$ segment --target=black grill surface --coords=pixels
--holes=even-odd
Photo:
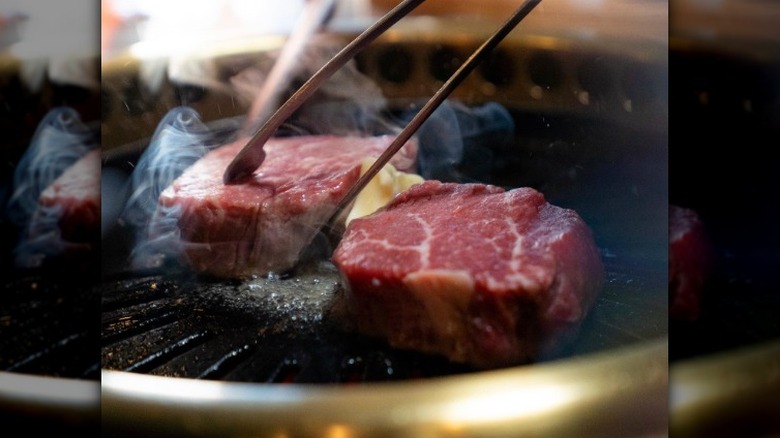
[[[64,275],[55,275],[50,272],[17,271],[3,277],[4,283],[0,292],[0,370],[46,376],[81,379],[100,379],[99,334],[100,295],[95,282],[84,282],[84,275],[69,278]]]
[[[102,354],[103,368],[167,376],[251,382],[324,383],[390,380],[467,372],[468,368],[442,358],[392,349],[379,342],[350,333],[337,323],[341,290],[337,273],[331,264],[324,262],[308,266],[287,277],[267,277],[241,282],[224,282],[192,277],[183,272],[175,274],[146,273],[121,276],[106,281],[103,287]]]
[[[412,379],[456,374],[474,371],[465,365],[453,363],[442,357],[391,348],[382,342],[353,333],[344,323],[340,297],[342,293],[338,273],[332,264],[324,261],[310,264],[285,277],[266,277],[240,282],[220,281],[198,278],[184,271],[117,274],[103,283],[102,352],[103,368],[175,377],[248,382],[288,383],[342,383]],[[545,361],[628,344],[662,334],[665,330],[665,296],[660,300],[645,291],[663,288],[657,272],[642,272],[607,255],[607,285],[576,341],[567,347],[538,360]]]
[[[777,118],[780,95],[776,81],[780,68],[777,59],[752,58],[748,52],[730,52],[682,45],[670,52],[670,67],[674,80],[670,84],[670,133],[669,202],[698,211],[717,249],[718,270],[703,293],[701,317],[694,322],[674,321],[669,326],[670,361],[683,360],[768,341],[780,339],[780,298],[777,268],[780,259],[776,201],[780,188],[777,167],[780,157],[776,146],[780,143],[780,125]],[[732,146],[727,148],[711,147],[719,144]]]
[[[404,379],[449,375],[474,371],[440,357],[391,348],[381,341],[366,338],[344,328],[340,312],[341,280],[334,266],[327,261],[311,262],[284,276],[242,282],[218,281],[198,276],[175,264],[156,271],[136,272],[125,268],[132,245],[132,230],[115,225],[103,242],[103,260],[101,350],[103,368],[177,377],[256,382],[338,383]],[[577,117],[513,112],[518,134],[512,141],[489,141],[469,152],[477,158],[463,161],[482,164],[460,169],[469,179],[508,187],[531,186],[541,191],[551,203],[575,209],[593,229],[607,272],[605,286],[575,341],[537,359],[542,362],[611,349],[667,335],[667,209],[665,132],[635,130]],[[133,151],[107,160],[105,168],[130,172],[126,165],[138,158]]]

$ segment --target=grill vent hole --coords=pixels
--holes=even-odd
[[[579,66],[577,79],[581,87],[593,97],[599,99],[603,99],[613,90],[614,80],[613,76],[608,66],[609,61],[602,57],[594,57],[584,60]]]
[[[500,49],[496,49],[487,57],[480,68],[480,71],[485,80],[494,85],[500,87],[506,86],[512,83],[515,78],[516,72],[514,67],[513,58],[508,51]]]
[[[546,90],[550,90],[559,86],[563,81],[562,65],[558,59],[550,53],[541,52],[532,56],[529,62],[528,68],[530,77],[533,83]]]
[[[413,69],[413,57],[409,50],[399,45],[392,45],[380,52],[377,58],[377,67],[382,78],[390,82],[397,83],[402,83],[408,80],[411,76]]]
[[[187,105],[201,101],[206,97],[207,91],[205,87],[187,84],[179,84],[174,87],[176,100],[183,105]]]
[[[430,74],[436,79],[443,82],[449,79],[461,65],[463,61],[461,54],[453,48],[445,46],[440,46],[433,51],[430,55],[429,61],[430,69]]]
[[[294,357],[288,357],[283,360],[275,372],[273,372],[270,381],[273,383],[294,383],[301,371],[302,365],[301,361],[298,357],[292,356]]]

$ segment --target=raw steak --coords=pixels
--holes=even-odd
[[[360,161],[366,157],[378,157],[394,138],[388,136],[370,137],[304,136],[272,139],[264,145],[266,157],[263,163],[248,180],[237,184],[225,185],[222,179],[225,169],[245,144],[245,139],[212,150],[194,164],[161,193],[151,230],[165,229],[167,222],[174,220],[186,260],[194,269],[202,273],[225,278],[241,278],[273,272],[282,273],[295,265],[301,250],[314,238],[317,229],[332,212],[332,208],[347,192],[360,175]],[[409,171],[415,167],[416,143],[410,142],[390,161],[398,168]]]
[[[16,249],[17,265],[23,267],[36,267],[56,258],[58,264],[63,264],[69,268],[77,267],[88,268],[94,266],[99,256],[98,248],[100,239],[100,182],[101,150],[93,149],[69,167],[40,193],[38,205],[31,218],[24,237]]]
[[[454,361],[468,363],[482,369],[526,362],[574,333],[590,308],[603,283],[603,266],[590,229],[575,211],[550,205],[542,194],[528,187],[507,191],[497,186],[426,181],[403,192],[384,208],[374,214],[351,221],[332,259],[348,279],[347,303],[359,331],[384,338],[393,346],[443,355]]]
[[[678,320],[693,321],[699,318],[701,307],[701,302],[706,284],[712,273],[714,258],[714,249],[704,225],[699,215],[695,210],[674,205],[670,205],[669,212],[669,310],[670,318]]]

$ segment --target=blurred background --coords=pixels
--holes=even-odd
[[[274,54],[294,27],[304,2],[299,0],[282,4],[234,0],[188,3],[185,9],[178,2],[104,1],[102,10],[103,109],[103,144],[108,148],[128,141],[121,123],[126,112],[116,109],[123,103],[140,124],[140,129],[160,118],[159,111],[181,102],[195,105],[206,119],[245,113],[247,106],[246,97],[232,85],[231,79],[252,63]],[[357,58],[361,70],[378,83],[388,98],[409,100],[432,94],[477,44],[516,8],[516,2],[505,0],[487,0],[477,8],[470,2],[427,1],[397,24],[362,56]],[[538,5],[535,14],[510,36],[505,46],[532,44],[536,48],[549,48],[556,52],[583,52],[582,47],[598,45],[600,51],[625,51],[629,40],[648,57],[663,57],[668,17],[666,2],[654,0],[632,1],[599,0],[595,1],[549,0]],[[491,99],[512,100],[512,104],[532,108],[552,108],[563,104],[573,111],[601,111],[581,102],[586,95],[570,95],[563,76],[576,73],[576,60],[542,55],[530,63],[534,72],[524,72],[528,65],[523,57],[495,61],[506,65],[485,67],[494,71],[484,81],[470,80],[457,91],[458,98],[474,103]],[[341,47],[395,5],[392,1],[340,0],[326,26],[332,47]],[[660,98],[642,115],[664,120],[665,93],[644,90]],[[626,119],[641,117],[620,107],[609,114]],[[526,74],[533,74],[539,88],[529,96]],[[598,77],[620,72],[590,73],[597,89],[602,80]],[[554,82],[555,87],[542,99],[539,92]],[[156,101],[158,108],[143,108],[145,101]],[[665,80],[651,85],[665,91]],[[563,46],[554,44],[559,39],[568,42]],[[642,81],[631,76],[627,81]]]
[[[497,99],[520,114],[545,114],[549,119],[606,120],[632,132],[668,134],[668,201],[698,210],[711,233],[721,267],[702,294],[701,317],[695,321],[669,321],[671,436],[774,436],[780,433],[771,415],[780,410],[778,348],[780,307],[775,269],[780,255],[774,203],[780,190],[777,168],[780,128],[780,6],[769,0],[544,0],[489,66],[461,86],[455,96],[473,105]],[[207,121],[243,115],[252,104],[235,78],[248,68],[271,61],[297,22],[305,1],[215,0],[211,1],[71,0],[66,6],[47,0],[4,0],[0,9],[0,141],[3,206],[13,196],[13,177],[41,122],[54,107],[73,107],[86,127],[98,131],[104,152],[146,140],[167,110],[183,104],[194,106]],[[401,107],[431,94],[484,36],[518,4],[508,0],[427,2],[357,61],[362,72],[378,82],[388,100]],[[44,389],[25,395],[25,388],[38,387],[38,380],[3,380],[0,406],[15,415],[22,411],[67,417],[75,413],[94,421],[92,387],[70,387],[71,378],[97,380],[94,354],[62,372],[60,359],[35,356],[39,374],[63,378],[65,391],[80,396],[75,400]],[[15,267],[13,253],[20,229],[2,215],[4,301],[0,301],[0,362],[8,369],[35,355],[13,347],[20,332],[11,322],[36,312],[24,309],[41,278]],[[340,0],[327,32],[342,45],[398,2],[384,0]],[[68,312],[89,309],[99,321],[93,298],[47,312],[45,318],[64,321],[55,334],[34,340],[35,347],[52,345],[80,327]],[[549,141],[530,145],[537,157],[566,162],[577,149],[548,150]],[[40,296],[40,303],[56,303],[63,293],[54,286]],[[99,351],[93,325],[84,344]],[[534,118],[528,130],[544,130],[543,123]],[[549,176],[541,173],[527,175],[532,183]],[[45,381],[40,388],[57,388],[56,382]],[[637,224],[655,234],[654,224]]]
[[[86,436],[99,434],[99,319],[100,297],[93,284],[99,273],[99,151],[80,161],[99,146],[100,102],[100,31],[99,2],[91,0],[76,0],[65,4],[41,0],[4,0],[0,7],[0,237],[0,423],[31,434],[70,433]],[[66,174],[84,191],[73,192],[63,178]]]
[[[450,97],[447,103],[461,110],[454,125],[420,132],[421,143],[435,145],[438,159],[462,141],[462,155],[456,153],[457,176],[507,187],[529,186],[539,189],[551,203],[575,209],[593,228],[610,264],[606,289],[576,344],[557,355],[546,357],[524,371],[544,373],[546,362],[564,361],[601,352],[619,362],[628,349],[664,339],[667,330],[666,265],[668,94],[668,3],[656,0],[624,1],[543,0]],[[104,179],[138,174],[137,155],[153,146],[151,139],[171,110],[183,105],[195,109],[203,122],[217,130],[245,117],[307,2],[236,1],[184,2],[103,2],[102,76],[101,143],[104,150]],[[103,296],[115,303],[108,316],[138,323],[104,327],[112,340],[104,345],[104,426],[131,435],[178,427],[197,410],[209,411],[208,403],[197,403],[191,412],[177,413],[176,384],[213,366],[214,356],[240,352],[211,376],[220,383],[244,382],[257,401],[266,399],[268,386],[261,383],[281,379],[296,384],[339,382],[346,373],[367,384],[373,379],[388,379],[399,385],[382,387],[390,391],[408,389],[403,380],[412,375],[441,376],[450,368],[371,343],[355,345],[318,327],[286,337],[252,337],[246,349],[231,332],[254,333],[256,327],[242,327],[232,315],[236,308],[220,308],[220,300],[208,300],[217,307],[197,315],[215,315],[213,319],[176,315],[192,303],[183,299],[164,309],[175,321],[161,328],[136,313],[141,306],[123,306],[124,283],[107,281]],[[348,67],[351,74],[337,77],[285,124],[291,133],[332,133],[374,110],[397,125],[414,113],[521,3],[509,0],[465,1],[428,0],[363,50]],[[632,382],[622,387],[631,403],[620,403],[599,385],[598,376],[581,374],[576,381],[588,384],[594,398],[588,408],[578,409],[563,397],[553,398],[543,421],[523,421],[520,407],[493,423],[487,409],[474,413],[487,418],[462,426],[492,436],[512,436],[529,427],[585,434],[583,424],[592,421],[616,435],[643,436],[666,431],[666,365],[659,355],[645,352],[654,357],[624,372]],[[339,0],[331,17],[296,59],[289,84],[283,89],[279,104],[342,47],[399,2]],[[239,401],[231,391],[220,392],[224,406],[236,403],[258,414],[249,419],[220,414],[220,420],[197,431],[220,436],[235,430],[275,429],[327,434],[318,420],[345,399],[334,391],[332,401],[315,402],[291,423],[285,414],[276,421],[263,420],[268,411],[251,400]],[[408,398],[404,408],[421,418],[395,426],[390,405],[375,414],[360,405],[342,419],[344,431],[369,429],[376,434],[437,434],[450,426],[424,405],[435,401]],[[123,377],[145,378],[157,375],[174,378],[154,419],[147,415],[148,393],[120,384]],[[164,273],[149,280],[132,275],[133,293],[155,295],[155,286],[170,282],[198,297],[200,288]],[[104,248],[104,262],[123,259],[119,236],[127,234],[121,221],[105,214],[103,219],[115,224]],[[174,341],[198,334],[190,330],[212,326],[224,328],[205,344],[175,348]],[[504,114],[500,124],[485,118],[469,124],[468,109],[477,114]],[[477,390],[453,393],[452,403],[486,395]],[[109,190],[103,200],[122,205],[120,190]],[[228,293],[232,285],[218,282],[209,285],[215,294]],[[475,126],[477,132],[461,135],[458,127]],[[370,426],[359,424],[363,415],[376,419]],[[262,319],[263,328],[274,325],[272,317]],[[281,407],[298,410],[294,401]],[[172,333],[162,340],[155,333]],[[156,352],[171,351],[155,360]],[[356,362],[356,371],[343,368]],[[196,354],[210,348],[213,354]]]
[[[699,289],[698,317],[688,319],[671,318],[669,329],[670,369],[670,430],[673,436],[777,436],[780,432],[776,415],[780,410],[780,323],[780,298],[776,268],[780,258],[780,234],[775,224],[776,210],[774,204],[780,191],[777,169],[780,138],[780,33],[777,29],[780,8],[776,2],[756,0],[742,1],[677,0],[670,2],[669,175],[669,202],[698,212],[713,248],[698,255],[715,259],[715,266]]]

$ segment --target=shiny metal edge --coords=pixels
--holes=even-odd
[[[59,418],[71,421],[98,421],[100,413],[100,380],[87,380],[53,377],[0,371],[0,412],[7,414],[17,413],[36,414],[52,419]]]
[[[676,437],[710,437],[715,436],[772,437],[780,436],[780,340],[774,340],[672,364],[670,368],[670,433]]]
[[[102,371],[102,415],[104,432],[121,431],[126,434],[197,436],[361,437],[466,436],[502,437],[519,435],[541,437],[564,436],[610,436],[633,437],[666,436],[668,425],[668,343],[665,337],[617,350],[592,354],[554,362],[472,374],[401,382],[338,385],[259,384],[207,381],[146,375],[110,370]]]

